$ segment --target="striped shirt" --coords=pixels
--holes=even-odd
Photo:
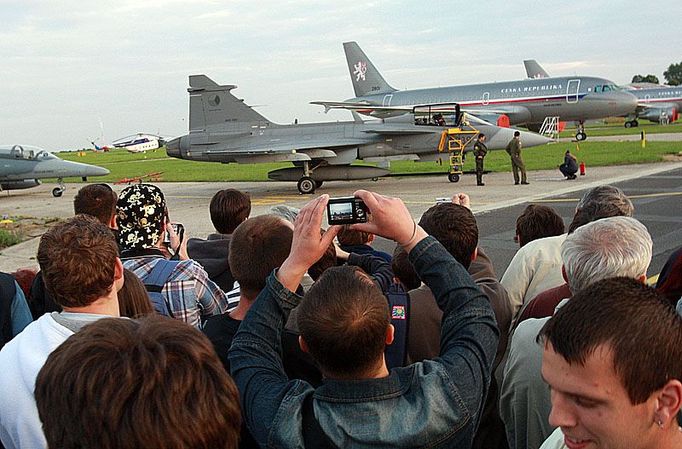
[[[228,299],[226,294],[213,282],[209,279],[205,270],[196,262],[190,259],[179,262],[169,277],[161,292],[168,300],[173,317],[196,327],[200,329],[202,320],[210,316],[228,312]],[[147,256],[123,259],[123,265],[139,277],[144,283],[156,264],[162,257],[151,255]]]

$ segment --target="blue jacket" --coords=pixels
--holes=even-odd
[[[262,291],[239,328],[229,353],[232,374],[239,389],[247,426],[262,447],[303,448],[301,406],[305,396],[313,394],[315,415],[325,433],[339,447],[365,448],[370,447],[470,448],[489,383],[498,340],[498,331],[489,301],[478,288],[464,268],[431,236],[418,243],[409,256],[420,278],[430,287],[443,311],[441,349],[441,357],[392,370],[386,378],[349,381],[327,379],[316,391],[304,381],[288,379],[283,370],[281,359],[281,332],[289,311],[299,303],[300,297],[283,287],[273,274],[268,278],[266,288]]]

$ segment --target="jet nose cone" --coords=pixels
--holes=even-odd
[[[528,147],[543,145],[553,142],[554,140],[543,135],[527,131],[521,131],[521,141],[523,146]]]
[[[110,174],[110,170],[105,168],[96,166],[91,167],[89,176],[105,176],[109,174]]]

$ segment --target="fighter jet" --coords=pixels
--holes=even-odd
[[[65,189],[63,178],[70,177],[80,177],[85,181],[90,176],[103,176],[108,174],[110,170],[92,165],[62,160],[56,156],[40,148],[26,145],[0,145],[0,190],[25,189],[41,185],[40,179],[51,178],[58,178],[59,187],[53,188],[52,193],[54,197],[61,197]]]
[[[420,104],[458,103],[464,111],[501,126],[524,125],[533,130],[538,130],[546,117],[558,116],[565,121],[575,121],[579,123],[576,139],[583,140],[587,137],[583,125],[585,120],[628,114],[635,107],[636,99],[632,94],[619,90],[594,91],[595,86],[616,86],[613,82],[600,78],[580,76],[537,79],[398,91],[387,83],[356,42],[343,43],[348,66],[356,97],[341,102],[317,101],[312,103],[324,106],[326,111],[333,108],[348,109],[376,117],[385,117],[403,114],[410,111],[413,106]]]
[[[268,177],[273,180],[297,181],[298,190],[303,194],[311,194],[325,181],[367,179],[388,175],[388,169],[371,166],[350,166],[357,159],[386,165],[392,160],[428,160],[447,159],[448,153],[441,153],[437,150],[447,128],[429,121],[430,107],[425,105],[426,116],[415,119],[413,113],[391,120],[362,121],[356,113],[355,121],[305,124],[281,125],[269,121],[231,93],[236,85],[219,85],[204,75],[189,76],[189,134],[173,139],[167,143],[167,155],[182,159],[228,163],[292,162],[295,166],[269,172]],[[470,126],[487,135],[489,149],[504,148],[513,135],[514,130],[497,126],[476,119]],[[522,131],[523,146],[543,145],[551,140],[543,136]]]

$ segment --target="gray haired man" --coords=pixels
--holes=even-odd
[[[567,237],[561,247],[561,259],[570,290],[574,294],[595,282],[603,279],[622,276],[636,279],[642,282],[646,281],[646,272],[652,257],[652,240],[645,226],[635,219],[628,217],[612,217],[591,222],[580,227]],[[505,369],[500,402],[500,412],[505,425],[510,449],[537,449],[553,430],[548,421],[551,408],[550,393],[541,376],[543,347],[536,342],[539,331],[550,318],[528,319],[519,324],[511,339],[509,355]]]

